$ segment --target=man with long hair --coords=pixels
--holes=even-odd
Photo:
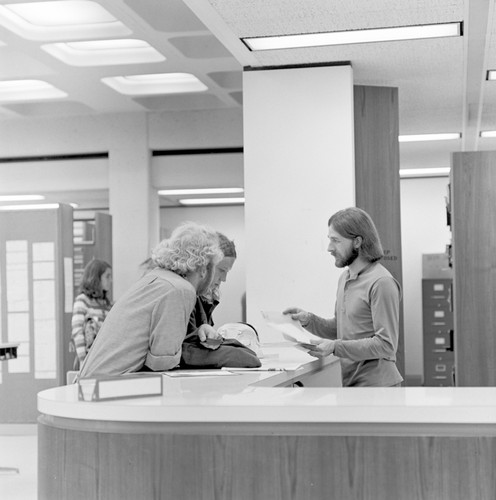
[[[284,313],[289,314],[310,332],[324,339],[315,341],[308,348],[310,355],[320,358],[333,354],[341,359],[341,365],[343,386],[399,386],[403,380],[396,366],[396,357],[399,333],[399,304],[401,297],[400,285],[379,261],[384,255],[378,232],[370,216],[364,211],[354,206],[340,211],[331,216],[328,222],[328,250],[335,259],[336,268],[348,268],[339,278],[335,309],[335,316],[331,319],[325,319],[296,307],[287,308]]]
[[[212,281],[216,264],[222,259],[223,255],[220,249],[216,232],[212,229],[192,222],[181,224],[172,232],[171,237],[161,242],[151,253],[156,267],[142,277],[114,304],[82,366],[80,376],[101,375],[116,375],[140,371],[163,371],[178,367],[181,355],[181,346],[187,331],[188,320],[195,304],[197,294],[202,294],[208,289]],[[215,332],[203,333],[205,341],[208,335],[219,335]]]

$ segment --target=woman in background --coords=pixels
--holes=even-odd
[[[112,305],[108,297],[112,284],[112,277],[111,266],[106,262],[101,260],[93,259],[85,268],[82,278],[80,288],[80,293],[76,298],[73,308],[72,325],[72,342],[76,353],[76,357],[74,363],[74,369],[78,370],[85,358],[106,316]]]

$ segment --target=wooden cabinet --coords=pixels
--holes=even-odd
[[[451,198],[451,219],[453,242],[455,354],[456,362],[456,386],[496,386],[496,151],[455,153],[452,156],[452,163],[450,184]]]

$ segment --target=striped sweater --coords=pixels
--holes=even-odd
[[[71,337],[74,344],[76,355],[80,365],[85,358],[102,323],[111,307],[107,300],[91,298],[82,293],[76,297],[73,308],[72,325],[72,332]]]

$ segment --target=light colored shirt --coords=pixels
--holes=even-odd
[[[403,380],[396,366],[396,354],[398,346],[399,328],[399,304],[401,296],[401,286],[380,263],[375,262],[354,274],[348,269],[340,276],[337,293],[334,319],[325,319],[311,314],[310,322],[304,327],[311,332],[323,338],[336,339],[334,355],[341,358],[342,381],[344,386],[390,386],[398,384]]]
[[[118,375],[141,370],[144,366],[154,371],[170,370],[178,365],[181,357],[181,346],[185,336],[190,315],[196,301],[196,290],[187,280],[168,270],[157,268],[148,273],[135,283],[113,306],[102,326],[81,368],[80,377],[96,375]]]

